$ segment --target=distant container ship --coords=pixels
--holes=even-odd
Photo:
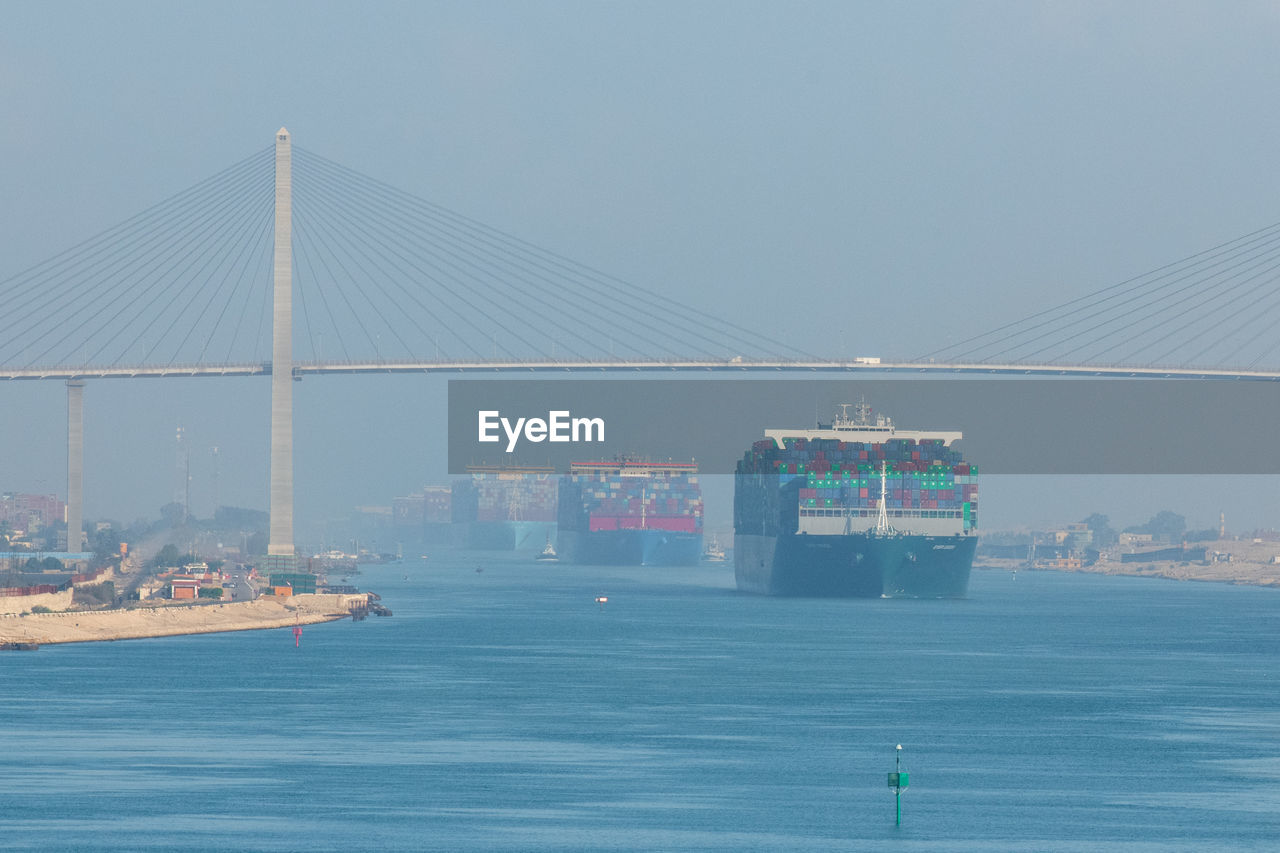
[[[654,462],[633,458],[619,458],[612,461],[572,463],[560,483],[557,548],[562,560],[582,564],[664,566],[696,566],[703,547],[703,505],[695,462]]]
[[[421,491],[392,499],[392,523],[398,540],[411,544],[447,545],[452,542],[452,495],[450,487],[428,486]]]
[[[871,597],[965,597],[977,540],[977,470],[949,445],[963,437],[959,432],[899,431],[887,417],[871,418],[871,409],[861,402],[850,419],[847,404],[834,422],[814,429],[768,430],[737,465],[735,481],[735,576],[739,590],[769,595]]]
[[[466,468],[470,479],[454,481],[451,500],[455,543],[466,548],[480,550],[540,550],[556,533],[558,479],[551,467],[516,467],[479,465]]]

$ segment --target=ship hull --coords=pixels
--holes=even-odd
[[[462,540],[460,544],[467,549],[507,551],[541,550],[549,540],[555,538],[557,525],[553,522],[519,521],[475,521],[461,524]]]
[[[557,542],[557,551],[565,562],[590,565],[654,566],[659,567],[696,566],[703,547],[702,534],[654,529],[630,530],[598,531],[584,532],[561,530]]]
[[[746,534],[735,535],[735,574],[738,590],[759,594],[804,597],[852,597],[965,598],[976,545],[976,537],[909,535],[878,537],[870,533],[841,535],[786,534],[778,537]]]

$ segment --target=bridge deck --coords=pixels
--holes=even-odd
[[[294,363],[294,377],[310,375],[378,373],[385,374],[416,373],[490,374],[495,373],[658,373],[667,372],[862,373],[961,374],[1041,376],[1081,376],[1127,378],[1169,378],[1280,381],[1280,371],[1177,367],[1026,364],[885,362],[873,364],[842,361],[750,361],[737,359],[728,361],[475,361]],[[0,368],[0,380],[43,380],[233,376],[268,376],[273,372],[270,362],[245,364],[141,366]]]

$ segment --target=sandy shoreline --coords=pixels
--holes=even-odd
[[[1126,563],[1108,562],[1080,568],[1027,568],[1023,561],[980,559],[973,564],[975,569],[999,571],[1047,571],[1155,578],[1171,580],[1221,583],[1267,587],[1280,587],[1280,565],[1235,562],[1206,564],[1185,564],[1166,561],[1146,563]]]
[[[288,627],[338,620],[350,616],[351,605],[366,603],[365,594],[347,595],[317,594],[292,596],[287,598],[264,597],[253,601],[189,606],[140,607],[128,609],[0,616],[0,644],[9,642],[47,644],[104,641]]]

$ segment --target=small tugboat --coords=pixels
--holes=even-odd
[[[554,563],[559,562],[559,558],[554,548],[551,543],[548,535],[546,541],[545,547],[535,559],[535,562],[546,563]]]
[[[702,561],[707,562],[718,563],[727,561],[726,551],[719,545],[714,534],[711,541],[705,548],[701,556]]]

